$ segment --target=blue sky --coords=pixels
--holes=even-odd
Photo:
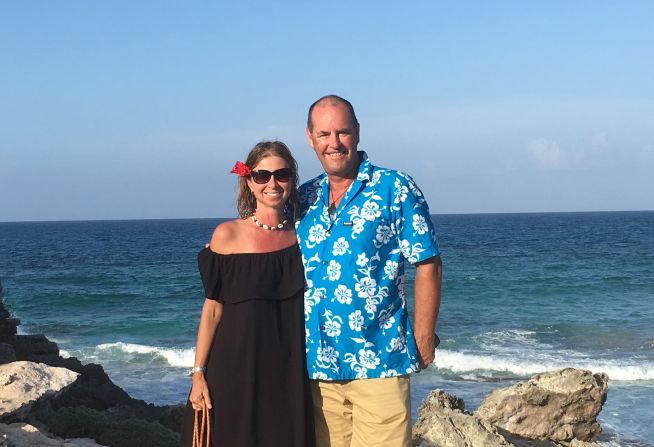
[[[333,92],[352,100],[361,124],[361,145],[374,163],[410,172],[427,196],[432,213],[622,210],[654,209],[654,11],[651,1],[514,1],[346,2],[169,2],[7,1],[0,3],[0,221],[204,217],[234,217],[235,177],[227,172],[258,140],[279,138],[289,144],[299,163],[303,180],[317,175],[321,169],[304,137],[307,107],[317,97]]]

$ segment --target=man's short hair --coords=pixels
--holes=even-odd
[[[325,103],[332,105],[342,104],[347,107],[350,115],[351,125],[357,125],[359,124],[355,114],[354,109],[351,103],[347,100],[339,96],[335,95],[327,95],[320,98],[313,103],[310,107],[308,113],[307,124],[307,128],[311,131],[313,130],[312,115],[313,109],[320,104]]]

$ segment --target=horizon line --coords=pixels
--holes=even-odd
[[[71,219],[49,220],[1,220],[0,224],[13,223],[63,223],[67,222],[72,223],[76,222],[80,223],[85,222],[118,222],[141,221],[161,221],[184,220],[201,220],[208,219],[223,220],[236,219],[236,216],[226,217],[218,217],[212,216],[210,217],[185,217],[155,218],[124,218],[104,219],[100,218],[96,219]],[[464,216],[487,215],[508,215],[531,214],[588,214],[611,213],[625,213],[654,212],[654,209],[637,209],[633,210],[602,210],[580,211],[532,211],[510,212],[480,212],[458,213],[430,213],[430,216]]]

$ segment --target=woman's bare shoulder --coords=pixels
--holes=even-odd
[[[231,253],[235,251],[234,248],[238,247],[240,237],[244,227],[245,221],[244,219],[237,219],[220,223],[215,229],[212,236],[210,244],[210,249],[217,253]]]

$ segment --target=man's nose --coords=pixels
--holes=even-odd
[[[338,133],[332,133],[330,136],[329,141],[330,147],[340,147],[340,139]]]

